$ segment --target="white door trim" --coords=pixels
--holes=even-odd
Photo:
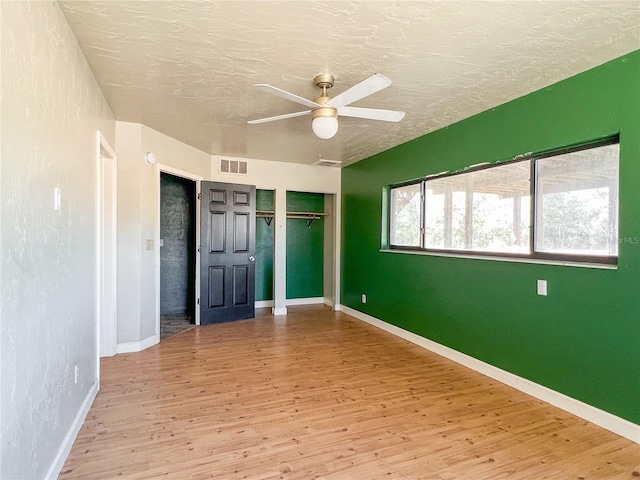
[[[116,355],[117,341],[116,295],[117,289],[116,274],[117,268],[117,155],[102,133],[98,130],[97,135],[97,233],[97,339],[98,370],[96,376],[99,380],[99,357]]]
[[[161,173],[167,173],[179,177],[194,181],[195,183],[195,243],[194,247],[196,254],[195,277],[195,296],[194,300],[195,310],[195,324],[200,326],[200,312],[198,301],[200,294],[200,284],[199,280],[200,260],[198,249],[200,238],[200,183],[204,177],[161,164],[156,164],[156,191],[157,209],[155,231],[155,244],[157,245],[155,262],[156,268],[155,288],[156,290],[156,310],[157,314],[156,325],[156,333],[160,339],[160,236],[161,190],[160,185]]]

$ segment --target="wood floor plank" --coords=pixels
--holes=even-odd
[[[252,320],[193,328],[144,351],[102,359],[101,388],[60,475],[60,480],[124,478],[131,479],[325,479],[353,480],[398,479],[449,480],[633,479],[640,477],[640,446],[634,443],[443,358],[325,306],[291,307],[286,317],[273,317],[263,310]]]

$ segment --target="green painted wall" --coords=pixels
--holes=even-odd
[[[351,307],[445,345],[640,425],[640,50],[586,72],[344,168],[342,172],[342,303]],[[620,132],[620,228],[619,264],[617,270],[609,270],[390,253],[381,252],[382,192],[387,185],[447,170],[452,171],[480,162],[506,160],[527,152],[542,151],[613,135]],[[536,279],[548,280],[548,297],[536,296]],[[360,293],[367,293],[368,304],[360,303]]]
[[[323,297],[323,270],[324,220],[314,220],[308,228],[307,221],[303,219],[287,219],[287,250],[286,273],[287,278],[286,295],[287,299],[318,297]],[[287,206],[287,212],[324,212],[324,194],[297,192],[287,192],[286,200]]]
[[[274,221],[269,227],[264,218],[256,218],[256,270],[255,287],[256,289],[255,300],[260,301],[273,300],[273,270],[274,248]],[[256,189],[256,210],[261,210],[274,211],[274,192],[271,190],[264,190]]]

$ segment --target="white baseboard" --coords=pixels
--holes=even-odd
[[[289,306],[296,305],[303,305],[320,304],[324,303],[324,297],[310,297],[308,298],[285,299],[285,305]]]
[[[117,346],[117,354],[126,353],[138,352],[155,345],[159,342],[159,335],[155,334],[151,336],[138,342],[129,342],[119,343]]]
[[[536,383],[489,364],[423,337],[344,305],[340,305],[340,310],[347,314],[397,336],[437,354],[478,372],[577,416],[635,442],[640,444],[640,426],[607,412]]]
[[[309,298],[287,299],[285,301],[285,306],[298,305],[304,305],[319,304],[326,303],[331,306],[332,304],[330,300],[328,304],[327,301],[324,297],[307,297]],[[274,303],[273,300],[267,300],[263,301],[255,301],[255,308],[273,307]]]
[[[99,389],[99,384],[97,379],[86,396],[59,448],[53,461],[44,478],[53,480],[57,479],[71,450],[77,436],[92,405],[95,399]]]

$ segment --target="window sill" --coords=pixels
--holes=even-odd
[[[441,257],[447,257],[467,259],[496,261],[516,263],[525,263],[587,268],[609,270],[617,270],[619,266],[608,264],[581,262],[540,259],[507,257],[487,255],[459,254],[418,250],[387,249],[381,249],[380,252],[385,253],[421,255]]]

